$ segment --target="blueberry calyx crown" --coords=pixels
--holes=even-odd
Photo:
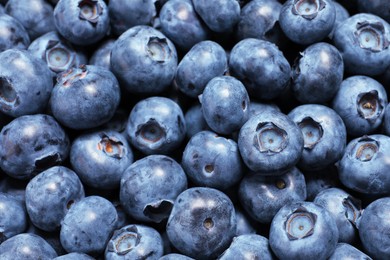
[[[97,145],[98,150],[102,151],[107,155],[113,158],[117,159],[121,159],[123,156],[124,152],[124,148],[123,143],[116,139],[117,138],[107,136],[106,134],[103,134],[100,141]]]
[[[357,98],[357,102],[358,112],[359,116],[365,119],[375,121],[380,115],[384,107],[381,103],[379,98],[378,91],[374,90],[372,90],[372,91],[364,93],[360,93]]]
[[[160,125],[154,118],[150,118],[149,121],[142,125],[138,127],[138,129],[136,132],[136,136],[140,136],[142,140],[148,143],[158,143],[160,140],[165,139],[166,134],[163,127],[160,126]]]
[[[385,36],[385,29],[383,23],[379,22],[371,23],[367,21],[362,22],[358,22],[356,26],[356,31],[354,32],[355,38],[358,42],[361,48],[364,49],[369,50],[373,52],[379,52],[384,50],[388,48],[390,43],[389,44],[389,40]]]
[[[99,17],[102,13],[103,9],[98,2],[98,0],[81,0],[78,5],[80,9],[79,16],[80,19],[89,21],[92,25],[96,25],[98,21]]]
[[[356,227],[357,226],[357,222],[361,215],[361,201],[351,196],[348,196],[348,197],[344,199],[342,203],[345,209],[345,215],[348,220]]]
[[[148,42],[147,45],[147,52],[150,58],[155,61],[159,63],[162,63],[169,59],[171,55],[171,50],[168,45],[167,38],[150,37]]]
[[[362,136],[364,137],[360,138],[352,151],[356,158],[357,159],[363,162],[371,161],[378,151],[379,149],[379,143],[375,140],[367,136]]]
[[[62,80],[62,85],[65,87],[71,86],[73,82],[77,80],[85,78],[88,72],[87,73],[87,68],[85,64],[81,65],[76,69],[72,69],[74,68],[68,70],[63,73],[59,74],[59,75],[57,78],[57,82],[61,82]]]
[[[300,128],[302,132],[304,139],[304,148],[310,150],[314,148],[317,143],[319,143],[322,138],[323,134],[323,129],[320,123],[319,123],[310,117],[305,117],[302,121],[297,124]]]
[[[288,142],[288,137],[287,133],[284,129],[280,128],[272,122],[266,122],[264,123],[259,123],[256,129],[256,134],[254,142],[256,147],[260,150],[261,153],[268,153],[272,154],[279,153],[284,150],[287,146]]]
[[[19,99],[17,93],[13,87],[11,80],[6,77],[0,77],[0,105],[3,109],[8,110],[10,110],[12,106],[17,106],[19,103]]]
[[[47,44],[43,59],[47,61],[46,62],[51,70],[55,72],[60,72],[65,70],[73,66],[75,62],[75,53],[69,50],[69,48],[65,46],[60,42],[55,40],[50,40]]]
[[[294,0],[294,3],[292,8],[292,12],[294,15],[298,15],[308,20],[311,20],[317,17],[318,13],[325,8],[326,4],[323,0]]]
[[[146,205],[143,211],[143,214],[147,217],[154,221],[154,222],[159,223],[165,219],[167,219],[173,207],[173,202],[169,200],[161,200],[159,201],[154,203],[150,203]]]
[[[135,248],[140,242],[142,236],[138,233],[138,228],[134,225],[132,225],[115,231],[112,238],[109,242],[108,244],[107,251],[111,252],[115,252],[118,255],[125,255]]]
[[[284,224],[285,229],[289,240],[296,240],[305,238],[310,236],[314,233],[314,229],[317,219],[317,215],[308,211],[305,207],[300,206],[291,214],[287,218]]]

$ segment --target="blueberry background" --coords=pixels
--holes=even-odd
[[[386,0],[134,0],[0,0],[0,101],[7,106],[0,106],[0,259],[243,259],[247,257],[266,259],[390,259],[390,230],[388,218],[390,211],[390,105],[388,101],[390,82],[390,2]]]

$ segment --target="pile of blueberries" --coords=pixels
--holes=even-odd
[[[100,259],[163,259],[167,260],[206,259],[236,260],[241,259],[390,259],[390,105],[387,100],[390,89],[390,0],[98,0],[0,0],[0,259],[58,259],[67,260]]]

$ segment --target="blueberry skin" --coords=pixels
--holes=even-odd
[[[298,163],[298,166],[302,169],[311,171],[324,169],[340,160],[344,153],[347,141],[347,135],[346,128],[342,119],[335,111],[328,107],[322,105],[312,104],[296,106],[288,115],[299,127],[301,129],[304,139],[304,147],[301,159]]]
[[[175,47],[171,41],[163,34],[159,31],[151,27],[141,25],[132,27],[119,37],[112,48],[111,57],[111,69],[118,78],[122,87],[131,93],[145,94],[149,95],[163,92],[172,82],[175,75],[178,61]]]
[[[250,102],[249,97],[244,85],[238,80],[230,76],[220,76],[214,78],[208,82],[201,96],[198,97],[201,104],[203,114],[208,126],[214,131],[220,134],[230,134],[240,129],[243,124],[248,120],[249,114],[248,106]]]
[[[193,46],[186,54],[180,62],[177,68],[175,79],[176,84],[185,95],[195,98],[201,94],[209,81],[218,76],[222,76],[228,67],[226,51],[218,43],[211,41],[202,41]]]
[[[298,202],[296,203],[288,204],[281,208],[275,216],[271,224],[269,236],[269,242],[272,250],[279,259],[327,259],[333,253],[336,248],[339,234],[336,223],[327,210],[316,204],[311,202]]]
[[[194,260],[194,258],[191,258],[187,256],[180,254],[174,253],[170,253],[165,255],[158,259],[161,260]]]
[[[73,205],[65,216],[61,224],[60,236],[61,244],[67,252],[79,252],[94,255],[103,253],[113,231],[118,217],[116,210],[112,203],[102,197],[96,196],[88,196]]]
[[[332,102],[332,107],[340,116],[343,120],[349,135],[356,136],[360,136],[372,133],[374,131],[382,124],[385,108],[388,102],[386,90],[378,81],[366,76],[353,76],[345,79],[341,84],[339,89]]]
[[[306,187],[304,175],[295,167],[294,167],[282,175],[278,176],[264,176],[260,174],[253,173],[244,177],[240,184],[238,192],[240,202],[244,209],[252,218],[261,223],[269,224],[275,215],[282,206],[294,202],[304,201],[306,198]]]
[[[0,37],[0,53],[8,49],[15,49],[24,50],[28,47],[30,43],[30,39],[28,34],[26,30],[20,22],[14,18],[6,14],[0,14],[0,30],[3,32]]]
[[[70,253],[53,258],[53,260],[93,260],[96,259],[86,254],[82,253],[72,252],[74,253]]]
[[[171,39],[179,49],[185,50],[189,50],[196,44],[209,38],[210,34],[208,29],[202,20],[196,12],[194,8],[192,0],[171,0],[164,4],[159,14],[159,18],[161,25],[161,31]]]
[[[187,144],[184,150],[182,160],[182,166],[188,177],[196,186],[205,186],[222,190],[228,189],[240,181],[244,173],[242,160],[241,159],[238,148],[237,143],[230,139],[219,136],[213,132],[209,131],[202,131],[193,136]]]
[[[299,127],[286,115],[277,111],[268,110],[263,113],[252,117],[244,124],[240,130],[238,138],[238,146],[243,160],[250,170],[260,172],[265,175],[280,174],[297,164],[302,154],[304,143],[303,135]]]
[[[27,50],[33,55],[45,61],[47,65],[52,72],[54,78],[59,73],[67,70],[74,67],[87,63],[87,59],[85,55],[82,51],[75,49],[71,44],[55,31],[51,31],[37,38],[29,45]]]
[[[390,136],[390,104],[388,104],[385,109],[383,120],[383,125],[384,133],[389,136]]]
[[[126,129],[126,133],[129,138],[132,145],[142,152],[147,155],[156,153],[163,154],[168,154],[178,147],[184,139],[186,132],[185,122],[183,113],[180,107],[173,100],[163,97],[151,97],[142,100],[135,105],[130,113]]]
[[[240,41],[246,38],[255,38],[259,39],[268,40],[274,42],[272,33],[279,33],[276,25],[279,19],[279,15],[282,5],[282,4],[274,0],[252,0],[242,8],[239,21],[237,25],[236,32],[237,37]]]
[[[371,1],[357,0],[357,6],[359,11],[365,13],[369,13],[374,14],[382,18],[388,22],[389,24],[390,22],[390,7],[388,1],[384,0],[375,0]]]
[[[8,0],[5,6],[5,10],[7,14],[15,18],[21,23],[28,33],[31,40],[32,40],[48,32],[56,30],[54,25],[53,12],[53,8],[50,4],[43,0],[32,0],[28,1],[12,0]]]
[[[265,102],[251,101],[249,105],[249,118],[262,113],[269,110],[274,111],[281,112],[280,108],[274,103]]]
[[[108,8],[109,12],[111,28],[112,32],[117,35],[120,35],[130,28],[137,25],[150,25],[156,15],[156,8],[153,0],[134,0],[130,2],[128,1],[114,0],[110,0],[108,4]]]
[[[239,80],[243,82],[251,97],[261,99],[271,99],[275,98],[281,94],[289,84],[291,68],[288,62],[276,45],[267,41],[249,38],[241,41],[236,44],[231,51],[229,61],[229,68],[231,73]]]
[[[18,117],[2,128],[0,135],[0,168],[11,177],[24,180],[30,179],[39,173],[53,166],[61,164],[67,158],[69,151],[69,140],[67,135],[60,125],[56,122],[54,118],[48,115],[38,114],[34,115],[29,115]]]
[[[20,260],[35,259],[50,260],[58,256],[57,254],[50,244],[41,237],[37,235],[33,234],[25,233],[21,233],[3,242],[0,246],[0,259],[16,259]]]
[[[343,57],[345,68],[348,73],[357,74],[372,76],[382,74],[390,65],[390,49],[389,45],[390,39],[390,25],[385,21],[379,17],[372,14],[360,13],[350,17],[336,28],[333,38],[334,44],[339,50]]]
[[[65,216],[72,205],[84,198],[84,187],[76,173],[68,168],[61,166],[55,166],[42,172],[30,180],[26,188],[26,209],[32,223],[39,228],[46,231],[54,231],[59,230],[62,220]]]
[[[10,49],[0,53],[0,83],[2,87],[0,91],[0,109],[3,113],[13,117],[16,117],[24,115],[42,113],[45,109],[49,101],[50,95],[53,88],[53,84],[50,70],[48,69],[46,65],[41,59],[37,58],[25,51],[14,49]]]
[[[206,130],[210,130],[210,129],[205,120],[203,114],[202,109],[200,104],[196,104],[188,109],[185,114],[186,134],[187,138],[189,138],[189,139],[196,134],[202,131]]]
[[[289,39],[298,44],[307,45],[323,40],[332,31],[335,20],[335,8],[332,0],[320,0],[316,1],[304,0],[289,0],[284,3],[280,12],[279,23],[283,32]]]
[[[216,0],[212,1],[204,0],[192,0],[195,10],[210,29],[215,32],[222,33],[232,32],[235,26],[238,22],[240,17],[240,6],[238,2],[234,0]]]
[[[236,207],[235,209],[236,217],[237,228],[236,229],[235,236],[237,236],[249,234],[256,234],[256,224],[254,220],[248,217],[244,211]]]
[[[10,195],[6,193],[0,192],[0,224],[1,228],[0,233],[0,243],[2,243],[8,239],[25,231],[27,227],[27,223],[28,219],[25,207],[23,202]]]
[[[77,68],[73,68],[63,73],[58,77],[57,82],[53,89],[49,103],[52,112],[54,116],[59,122],[67,127],[74,129],[88,129],[99,126],[109,121],[113,116],[119,104],[121,95],[119,84],[116,78],[112,72],[102,67],[91,65],[82,65]]]
[[[224,253],[217,258],[220,260],[224,260],[245,259],[259,259],[270,260],[274,259],[273,255],[268,242],[268,239],[260,235],[254,234],[249,234],[247,235],[243,235],[235,237],[232,242],[228,249],[226,249]]]
[[[132,224],[123,227],[120,229],[115,231],[109,241],[105,250],[105,254],[104,255],[106,260],[133,259],[158,259],[163,256],[163,242],[160,234],[154,229],[150,227],[142,225],[136,224]]]
[[[347,260],[351,259],[362,260],[373,260],[370,257],[351,245],[346,243],[338,243],[336,248],[334,252],[328,259],[329,260]]]
[[[53,16],[54,14],[54,23],[57,30],[62,36],[71,42],[78,45],[89,45],[97,42],[103,38],[108,32],[110,21],[107,6],[103,0],[60,0],[55,6]]]
[[[387,159],[390,154],[390,137],[384,135],[376,134],[357,138],[348,143],[343,156],[339,163],[339,177],[341,182],[347,187],[358,192],[366,194],[389,194],[390,188],[390,176],[388,173],[390,170],[390,164]]]
[[[362,210],[360,200],[356,199],[349,194],[343,190],[338,188],[329,188],[318,193],[313,202],[323,207],[328,210],[328,211],[335,220],[339,231],[339,238],[338,242],[343,242],[351,244],[354,242],[357,237],[357,233],[356,226]]]
[[[168,220],[166,228],[167,234],[172,244],[182,253],[190,257],[201,259],[207,259],[214,258],[223,252],[230,244],[236,232],[236,222],[235,211],[232,202],[224,193],[212,188],[194,187],[186,190],[179,195],[176,200]]]
[[[78,136],[72,143],[70,151],[70,161],[73,168],[84,184],[99,189],[111,189],[118,188],[123,172],[133,163],[133,153],[124,135],[121,134],[115,131],[98,131],[96,132],[88,133]]]
[[[344,69],[344,65],[342,57],[339,51],[333,45],[322,42],[308,46],[304,51],[300,53],[300,58],[296,62],[292,70],[292,88],[295,98],[302,103],[325,103],[331,100],[337,92],[343,79]]]
[[[390,197],[384,197],[376,200],[367,206],[364,210],[361,218],[358,224],[359,234],[362,243],[366,253],[374,259],[388,259],[390,256],[390,224],[388,220],[388,216],[390,215]]]
[[[334,34],[334,32],[338,26],[344,22],[344,21],[350,17],[350,15],[347,9],[341,4],[335,1],[333,1],[333,4],[335,8],[336,15],[334,25],[332,30],[330,34],[329,33],[329,38],[332,39]]]
[[[123,208],[130,216],[137,220],[142,221],[159,223],[168,218],[175,200],[180,193],[187,189],[187,178],[181,166],[176,161],[169,157],[164,155],[150,155],[133,163],[130,167],[127,168],[123,174],[120,185],[120,200]]]
[[[108,70],[110,70],[110,65],[111,51],[114,45],[115,41],[114,39],[109,39],[105,41],[94,51],[94,52],[91,57],[90,56],[89,63],[90,65],[101,66],[107,69]]]

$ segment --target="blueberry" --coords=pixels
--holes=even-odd
[[[159,93],[165,90],[172,82],[176,72],[177,62],[177,56],[176,49],[172,42],[159,31],[150,26],[133,26],[119,37],[112,48],[111,55],[111,69],[118,78],[123,88],[132,93],[153,94]]]
[[[161,153],[165,154],[171,152],[179,146],[185,137],[186,131],[184,116],[180,107],[173,100],[163,97],[150,97],[138,102],[133,108],[130,113],[126,129],[126,133],[130,140],[132,145],[141,151],[146,154]]]
[[[0,243],[2,243],[8,239],[14,236],[25,232],[27,225],[28,218],[25,207],[23,202],[10,195],[6,193],[0,193]]]
[[[203,131],[194,135],[187,144],[183,152],[182,163],[183,168],[191,181],[198,186],[205,186],[223,190],[231,187],[240,181],[244,172],[242,163],[237,144],[233,140],[218,136],[218,135],[210,131]]]
[[[281,112],[271,110],[267,110],[262,113],[252,117],[246,122],[240,130],[238,140],[238,146],[243,160],[248,167],[253,171],[268,175],[274,173],[281,174],[285,171],[296,165],[301,157],[304,145],[304,141],[302,133],[300,129],[291,119]]]
[[[132,0],[131,2],[127,1],[117,0],[110,0],[108,4],[108,8],[109,12],[111,28],[116,35],[120,35],[130,28],[137,25],[150,25],[156,15],[156,8],[153,0]]]
[[[362,209],[361,208],[361,201],[353,197],[345,191],[338,188],[331,188],[324,190],[317,194],[313,202],[323,207],[328,210],[328,211],[335,220],[339,231],[339,238],[338,242],[343,242],[351,244],[354,242],[357,236],[357,232],[356,228],[357,222],[360,217]]]
[[[203,114],[208,126],[214,131],[221,134],[230,134],[240,129],[243,124],[247,121],[249,114],[248,106],[250,102],[249,97],[244,85],[238,80],[230,76],[222,76],[214,78],[208,82],[201,96],[199,97],[202,107]]]
[[[369,1],[361,0],[357,0],[357,6],[359,10],[360,11],[364,13],[371,13],[376,15],[382,18],[388,22],[389,24],[390,22],[390,8],[389,4],[387,0],[373,0]]]
[[[131,224],[123,227],[120,229],[115,231],[108,243],[104,255],[106,260],[133,259],[159,259],[163,254],[163,244],[161,236],[156,230],[148,226]]]
[[[311,202],[296,202],[298,203],[287,204],[279,210],[272,221],[269,236],[269,242],[272,250],[279,259],[327,259],[333,253],[336,248],[339,234],[336,223],[327,210],[316,204]]]
[[[347,19],[335,29],[333,38],[334,44],[339,50],[343,57],[345,67],[346,71],[355,74],[370,75],[368,76],[378,75],[384,72],[390,65],[390,50],[389,46],[390,38],[390,25],[385,21],[379,17],[371,14],[359,13],[361,14],[356,14]]]
[[[72,205],[76,202],[84,198],[84,190],[83,185],[74,171],[62,166],[55,166],[42,172],[33,178],[28,184],[26,188],[26,209],[32,223],[39,228],[46,231],[54,231],[60,229],[61,222]]]
[[[110,70],[110,63],[111,51],[115,42],[115,40],[111,39],[105,41],[101,44],[99,46],[94,52],[90,58],[89,60],[89,64],[99,66],[101,66],[109,70]]]
[[[82,182],[91,187],[99,189],[111,189],[118,188],[123,173],[130,165],[133,161],[133,153],[124,135],[114,131],[97,131],[78,136],[72,143],[70,151],[70,161],[73,168],[82,181]]]
[[[65,38],[71,42],[78,45],[87,45],[95,43],[102,39],[107,34],[109,27],[109,19],[108,8],[103,0],[59,0],[54,9],[54,23],[59,33]]]
[[[28,52],[15,49],[10,49],[0,53],[0,111],[11,116],[16,117],[24,115],[41,113],[45,110],[48,103],[53,86],[51,73],[44,62],[40,59],[35,57]]]
[[[193,1],[189,0],[171,0],[164,4],[159,14],[159,17],[161,25],[161,31],[169,37],[175,44],[179,48],[185,50],[189,50],[196,44],[209,38],[209,31],[205,24],[196,12],[193,5]]]
[[[32,40],[48,32],[55,30],[53,15],[53,8],[50,4],[43,0],[32,0],[28,1],[12,0],[8,0],[5,9],[6,13],[15,18],[22,24],[28,33],[31,40]]]
[[[359,233],[360,238],[364,248],[368,255],[375,259],[390,259],[390,224],[388,220],[388,216],[390,215],[390,197],[384,197],[374,201],[365,208],[363,212],[362,216],[358,225]]]
[[[211,41],[203,41],[194,45],[181,60],[177,68],[175,79],[175,83],[182,92],[188,96],[193,97],[198,97],[203,91],[209,81],[218,76],[222,76],[227,69],[228,66],[227,61],[227,56],[225,51],[218,43]]]
[[[229,67],[231,74],[244,83],[244,84],[252,98],[271,99],[278,97],[286,88],[289,83],[291,69],[289,64],[283,54],[276,45],[267,41],[249,38],[241,41],[236,44],[230,52]]]
[[[332,45],[324,42],[311,45],[302,52],[301,51],[300,56],[292,70],[292,89],[296,98],[303,103],[324,103],[330,101],[334,96],[336,94],[343,79],[344,69],[344,65],[342,57],[338,50]]]
[[[328,107],[322,105],[310,104],[295,107],[288,115],[299,127],[302,132],[304,140],[304,148],[301,159],[298,164],[299,167],[306,170],[321,170],[339,161],[343,155],[347,140],[347,135],[346,128],[342,119],[335,111]]]
[[[206,130],[210,130],[204,118],[200,103],[195,105],[189,108],[185,114],[186,132],[187,139],[188,138],[190,138],[199,132]]]
[[[111,71],[99,66],[89,65],[82,65],[77,68],[72,68],[60,75],[52,92],[49,104],[54,117],[61,123],[69,128],[78,129],[87,129],[99,126],[109,121],[113,116],[115,111],[119,105],[121,94],[119,84],[116,78]]]
[[[224,253],[217,258],[223,260],[246,259],[259,259],[270,260],[274,259],[273,254],[268,243],[268,239],[260,235],[254,234],[250,234],[246,235],[243,235],[235,237],[232,242],[228,249],[226,249]]]
[[[294,202],[303,201],[306,199],[306,187],[304,175],[295,167],[280,176],[265,176],[253,173],[244,177],[240,184],[238,193],[241,204],[247,213],[255,220],[262,223],[271,223],[273,218],[280,208],[287,204]]]
[[[24,50],[28,47],[30,43],[30,39],[28,33],[20,22],[14,18],[6,14],[0,14],[0,30],[2,33],[0,36],[0,53],[8,49],[15,49]]]
[[[249,118],[262,113],[267,110],[278,111],[276,112],[281,112],[280,108],[274,103],[266,102],[251,101],[249,105]]]
[[[82,64],[87,64],[87,59],[85,55],[82,51],[74,49],[71,43],[66,40],[56,32],[52,31],[45,34],[41,36],[36,39],[29,45],[28,50],[34,56],[42,59],[53,73],[53,77],[56,77],[57,73],[65,71],[73,67],[76,67]]]
[[[387,173],[390,168],[390,163],[385,159],[389,156],[390,148],[390,137],[377,134],[379,135],[371,135],[353,139],[347,146],[344,155],[340,161],[339,166],[339,176],[341,181],[346,187],[359,192],[367,194],[389,194],[390,188],[390,177]]]
[[[340,187],[341,185],[339,180],[337,167],[334,165],[321,170],[313,171],[306,171],[304,172],[306,183],[307,197],[307,201],[313,201],[316,195],[322,191],[329,188],[336,187]]]
[[[215,32],[222,33],[232,32],[235,26],[238,22],[240,17],[240,7],[239,3],[235,0],[216,0],[212,1],[204,0],[192,0],[195,10],[210,29]]]
[[[334,32],[338,26],[344,22],[344,21],[350,17],[350,15],[348,11],[343,5],[336,1],[333,1],[333,4],[335,8],[336,15],[334,25],[332,30],[330,34],[329,33],[329,38],[333,39]]]
[[[338,243],[336,248],[334,252],[329,258],[329,260],[346,260],[350,259],[363,260],[373,260],[369,256],[365,254],[353,246],[346,243]]]
[[[353,76],[348,78],[347,78],[342,82],[338,91],[332,102],[332,107],[340,116],[343,120],[347,129],[347,133],[353,136],[360,136],[374,132],[382,123],[384,113],[388,100],[386,90],[378,81],[366,76]]]
[[[60,125],[56,122],[54,118],[48,115],[39,114],[35,115],[29,115],[18,117],[2,128],[0,135],[0,166],[3,171],[12,177],[19,179],[30,179],[40,172],[45,170],[51,167],[62,163],[67,158],[69,151],[69,140],[67,135]]]
[[[18,259],[22,260],[33,259],[50,260],[58,256],[53,248],[41,237],[35,234],[21,233],[3,242],[0,246],[0,259]]]
[[[332,0],[287,0],[283,5],[280,12],[279,21],[282,30],[289,39],[299,44],[308,45],[323,40],[332,31],[335,20],[335,8]]]
[[[82,253],[72,252],[74,253],[70,253],[59,256],[55,258],[52,259],[54,260],[92,260],[96,259],[86,254]]]
[[[246,38],[254,38],[266,40],[273,42],[278,41],[273,36],[277,35],[281,32],[278,26],[279,15],[282,5],[282,4],[277,1],[273,0],[252,0],[242,8],[239,21],[237,25],[236,32],[237,37],[240,41]]]
[[[65,216],[61,224],[60,236],[61,244],[67,252],[79,252],[94,255],[103,253],[113,231],[117,220],[117,215],[116,210],[112,203],[102,197],[96,196],[90,196],[84,198],[73,205]]]
[[[178,250],[188,256],[199,259],[207,259],[215,257],[222,253],[230,244],[236,232],[236,220],[234,208],[230,199],[223,193],[212,188],[195,187],[186,190],[177,197],[167,223],[166,230],[170,241]]]
[[[162,155],[150,155],[133,163],[130,167],[127,168],[123,174],[120,185],[120,200],[123,207],[128,214],[135,219],[141,221],[154,222],[158,223],[168,218],[175,200],[179,194],[187,189],[187,178],[181,166],[175,161],[169,157]]]

